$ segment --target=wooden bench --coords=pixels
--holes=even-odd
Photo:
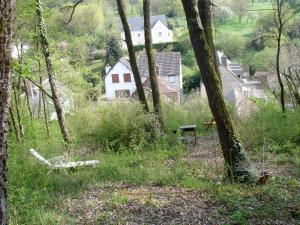
[[[183,135],[184,134],[187,132],[193,132],[194,134],[194,145],[196,145],[197,137],[196,132],[197,126],[195,125],[184,125],[179,127],[180,133],[181,131]]]

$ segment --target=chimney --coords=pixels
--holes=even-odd
[[[105,72],[106,74],[110,71],[111,67],[108,63],[105,67]]]

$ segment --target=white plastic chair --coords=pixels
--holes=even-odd
[[[100,163],[98,160],[85,161],[69,162],[65,162],[65,158],[62,156],[55,157],[47,160],[36,151],[34,149],[30,149],[30,153],[37,159],[41,162],[47,165],[51,170],[56,169],[77,168],[75,167],[82,166],[94,166]]]

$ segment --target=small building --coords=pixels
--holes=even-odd
[[[173,31],[168,28],[167,20],[166,16],[162,15],[151,16],[151,27],[153,44],[168,43],[173,42]],[[144,28],[144,18],[142,17],[129,17],[128,20],[131,32],[132,40],[134,46],[145,45]],[[122,25],[121,28],[121,48],[126,50],[127,46],[125,40],[125,35],[124,30]]]
[[[159,88],[162,95],[163,95],[168,99],[179,103],[181,95],[183,86],[182,77],[181,56],[179,52],[163,52],[155,54],[155,58],[158,77]],[[105,83],[106,91],[106,98],[110,100],[118,98],[125,98],[132,97],[136,96],[136,87],[135,82],[129,60],[122,57],[113,67],[106,66],[106,71]],[[138,57],[138,67],[141,77],[145,92],[148,94],[151,92],[148,62],[147,56],[145,52],[142,52]]]

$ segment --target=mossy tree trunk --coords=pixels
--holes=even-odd
[[[58,120],[60,128],[64,141],[69,144],[70,140],[68,132],[65,123],[65,119],[63,113],[63,111],[57,91],[56,85],[54,81],[54,72],[51,59],[50,56],[48,39],[46,35],[46,27],[43,16],[40,0],[35,0],[36,6],[36,11],[38,22],[38,27],[40,31],[40,37],[41,45],[43,52],[47,69],[48,77],[52,95],[52,99],[54,104]]]
[[[160,129],[163,130],[164,128],[163,118],[162,114],[159,87],[157,75],[155,59],[152,47],[152,36],[151,27],[152,29],[151,22],[151,11],[150,0],[145,0],[143,1],[144,23],[145,43],[145,47],[147,55],[148,60],[149,72],[151,86],[154,111],[158,118],[158,120],[160,124]]]
[[[223,96],[221,86],[221,81],[215,69],[213,56],[212,56],[200,18],[198,10],[196,6],[196,1],[192,0],[182,0],[190,35],[190,37],[194,51],[206,90],[210,108],[215,119],[218,131],[224,157],[229,180],[235,182],[248,182],[252,181],[253,177],[250,160],[247,157],[241,144],[236,135],[229,112],[227,109]]]
[[[124,2],[123,0],[117,0],[117,3],[120,16],[124,31],[125,35],[125,41],[127,45],[128,52],[130,60],[130,63],[133,74],[135,81],[136,86],[139,99],[143,107],[146,112],[149,112],[149,110],[142,82],[140,74],[138,67],[134,48],[131,35],[130,28],[127,18],[125,9]]]
[[[11,65],[11,51],[12,29],[13,7],[13,0],[0,0],[0,224],[4,225],[8,225],[7,199],[7,144],[8,122],[9,103],[10,97],[10,87]]]
[[[200,17],[205,34],[208,46],[209,46],[211,53],[212,56],[214,60],[213,61],[217,72],[219,77],[221,77],[220,74],[217,61],[217,57],[215,48],[214,43],[213,33],[212,26],[212,21],[211,8],[213,5],[212,0],[202,0],[198,1],[198,8]]]

